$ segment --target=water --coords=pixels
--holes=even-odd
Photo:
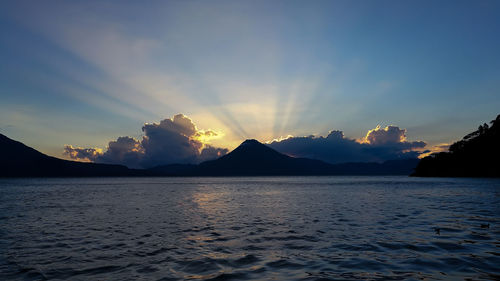
[[[0,179],[0,280],[183,280],[188,279],[233,280],[422,280],[500,279],[500,180],[470,179],[425,179],[401,177],[264,177],[260,178],[129,178],[93,179]]]

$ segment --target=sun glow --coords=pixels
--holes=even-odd
[[[450,144],[451,143],[441,143],[430,147],[430,149],[426,152],[419,155],[419,159],[429,156],[435,153],[443,152],[447,152],[449,148]]]
[[[377,124],[376,128],[369,130],[363,138],[356,140],[360,143],[366,143],[371,144],[389,142],[405,142],[407,139],[405,134],[407,130],[403,129],[399,129],[399,127],[392,125],[387,126],[384,128]]]
[[[207,130],[199,130],[190,138],[204,144],[208,144],[212,141],[214,140],[223,138],[225,136],[224,132],[220,131],[217,131],[209,129]]]
[[[265,143],[269,144],[273,142],[281,142],[281,141],[289,139],[295,137],[292,135],[288,135],[286,136],[281,136],[278,138],[273,139],[265,142]]]

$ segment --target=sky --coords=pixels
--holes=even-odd
[[[338,140],[364,155],[353,154],[346,158],[334,153],[323,160],[334,162],[342,160],[385,160],[389,157],[440,150],[500,114],[500,1],[494,1],[120,1],[16,1],[0,2],[0,132],[52,156],[90,161],[119,162],[141,167],[166,161],[197,162],[226,153],[249,137],[264,142],[289,138],[285,142],[272,145],[293,156],[314,156],[319,146],[330,152],[335,149],[328,143]],[[397,148],[396,154],[366,154],[367,146]],[[183,147],[189,147],[182,158],[175,154]]]

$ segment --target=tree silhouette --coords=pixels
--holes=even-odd
[[[415,170],[414,176],[432,176],[455,177],[500,177],[500,114],[495,119],[490,122],[491,126],[485,123],[479,126],[477,130],[467,135],[461,140],[456,142],[451,145],[448,152],[437,153],[422,159]]]

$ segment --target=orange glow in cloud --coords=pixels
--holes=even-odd
[[[179,131],[178,132],[191,140],[196,142],[200,144],[199,151],[203,150],[203,148],[213,140],[222,138],[225,134],[221,131],[217,131],[209,129],[205,130],[198,128],[191,118],[183,114],[178,114],[170,118],[165,119],[158,123],[152,123],[152,125],[163,127],[172,127]]]
[[[366,135],[360,139],[356,140],[360,143],[376,144],[380,144],[390,142],[396,143],[401,142],[406,142],[406,129],[399,129],[399,127],[392,125],[387,126],[383,128],[378,124],[377,127],[368,131]]]
[[[442,144],[435,145],[431,147],[430,146],[429,152],[424,153],[420,155],[419,154],[419,159],[421,159],[435,153],[443,152],[447,152],[451,144],[449,143],[440,143]]]
[[[213,140],[222,138],[225,134],[221,131],[215,131],[210,129],[206,130],[199,130],[197,129],[196,133],[192,136],[189,138],[191,139],[199,142],[203,144],[208,144],[212,142]]]
[[[92,158],[93,159],[103,154],[103,149],[99,148],[90,148],[74,147],[71,145],[65,145],[65,155],[69,156],[69,158],[83,162],[93,162]]]
[[[273,139],[265,142],[267,144],[269,144],[273,142],[280,142],[284,140],[286,140],[290,138],[291,138],[295,137],[292,135],[288,135],[286,136],[281,136],[278,138]]]

